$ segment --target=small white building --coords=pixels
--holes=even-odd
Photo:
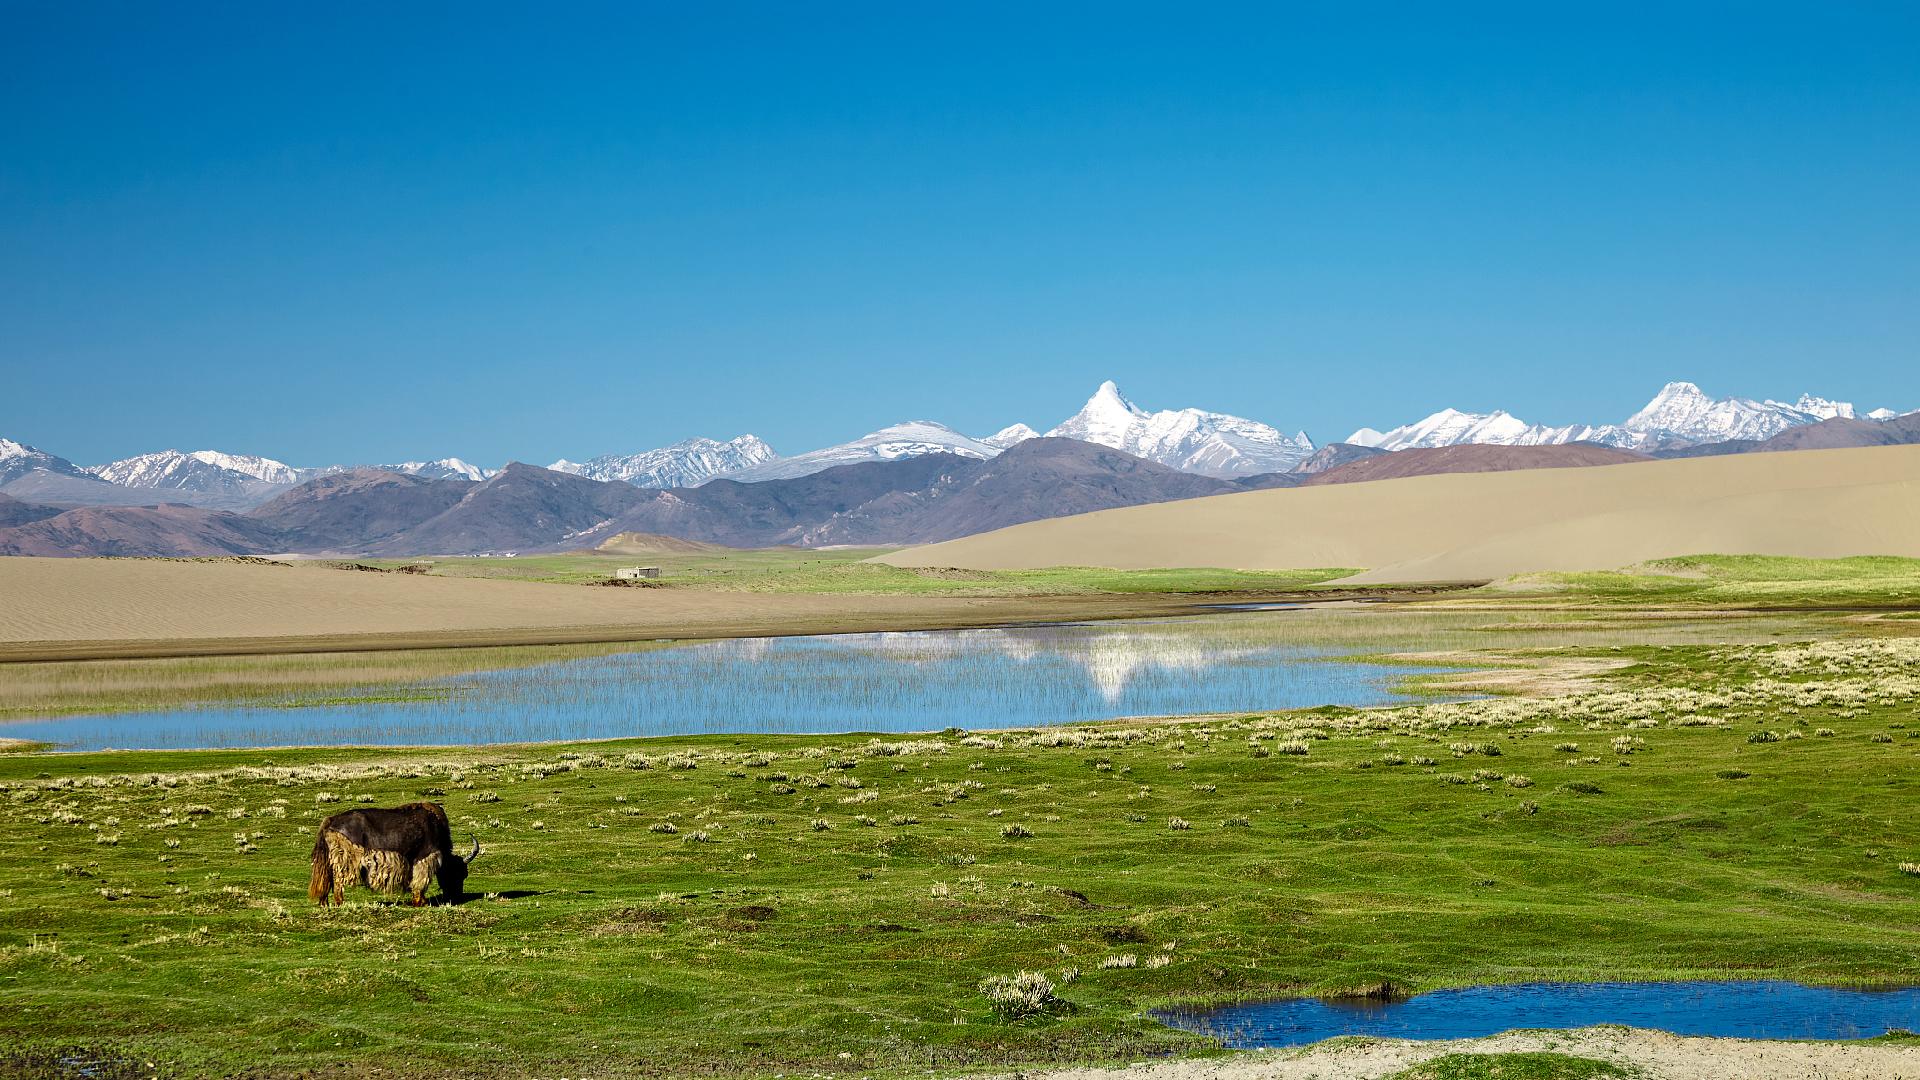
[[[615,570],[614,577],[619,580],[631,580],[647,578],[658,578],[661,572],[658,566],[641,566],[639,567],[622,567]]]

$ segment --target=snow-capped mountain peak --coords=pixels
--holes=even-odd
[[[276,484],[290,484],[299,482],[303,477],[303,471],[276,460],[260,456],[248,455],[234,455],[212,450],[198,450],[187,455],[205,464],[250,476],[261,481]]]
[[[1305,433],[1289,436],[1271,426],[1244,418],[1192,408],[1149,413],[1126,398],[1112,380],[1104,381],[1079,412],[1048,432],[1047,436],[1069,438],[1111,447],[1177,469],[1223,477],[1287,471],[1316,449]]]
[[[984,444],[1002,450],[1030,439],[1039,437],[1039,433],[1025,423],[1015,423],[986,438],[979,440]]]
[[[188,453],[170,449],[117,460],[91,469],[94,476],[113,484],[127,488],[212,493],[237,491],[262,485],[291,485],[304,479],[302,472],[273,459],[205,450]]]
[[[729,475],[725,479],[748,482],[800,477],[837,466],[877,461],[890,461],[936,453],[943,453],[981,460],[997,457],[1001,448],[968,436],[946,425],[931,420],[915,420],[887,426],[852,441],[757,465]]]
[[[1667,384],[1645,407],[1624,422],[1623,428],[1647,436],[1650,442],[1699,443],[1741,439],[1762,440],[1794,426],[1853,414],[1853,405],[1804,395],[1797,404],[1791,405],[1770,400],[1760,401],[1735,397],[1714,400],[1692,382],[1675,382]]]
[[[766,442],[751,434],[743,434],[725,442],[698,436],[666,447],[628,455],[604,455],[579,464],[562,458],[548,468],[601,480],[620,481],[647,488],[693,487],[759,465],[779,460],[779,455]]]
[[[1123,395],[1114,380],[1103,381],[1079,412],[1050,431],[1049,436],[1073,438],[1122,449],[1130,433],[1148,414]]]
[[[92,474],[67,460],[27,444],[0,437],[0,484],[10,483],[37,470],[64,476],[87,477]]]
[[[457,457],[449,457],[430,461],[409,461],[396,464],[376,466],[383,470],[434,479],[463,479],[477,482],[492,477],[498,471],[479,467]]]

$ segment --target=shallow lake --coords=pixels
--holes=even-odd
[[[1405,700],[1395,685],[1415,668],[1359,658],[1387,651],[1439,651],[1674,640],[1752,640],[1784,632],[1764,619],[1707,624],[1584,622],[1550,624],[1489,615],[1442,616],[1325,609],[1227,613],[1185,618],[964,630],[688,642],[363,689],[260,705],[211,705],[0,724],[0,736],[50,743],[62,749],[255,747],[297,745],[449,745],[710,733],[896,732],[1074,723],[1121,717],[1273,710],[1327,704],[1365,706]]]
[[[1208,1011],[1167,1011],[1155,1015],[1173,1026],[1218,1037],[1228,1047],[1242,1049],[1303,1045],[1342,1035],[1427,1039],[1476,1038],[1519,1028],[1568,1029],[1608,1023],[1685,1035],[1771,1039],[1851,1039],[1875,1037],[1893,1029],[1920,1030],[1920,987],[1879,990],[1815,987],[1780,981],[1732,982],[1614,983],[1583,984],[1537,983],[1437,991],[1398,1001],[1291,999],[1241,1004]]]

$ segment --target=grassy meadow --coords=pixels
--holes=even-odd
[[[1616,571],[1524,575],[1500,584],[1500,589],[1614,604],[1681,606],[1746,606],[1799,608],[1821,606],[1910,607],[1920,604],[1920,559],[1868,555],[1841,559],[1811,559],[1771,556],[1704,555],[1662,560]]]
[[[299,750],[0,756],[0,1040],[0,1069],[78,1054],[108,1070],[152,1061],[178,1072],[588,1073],[914,1073],[1205,1052],[1207,1041],[1159,1026],[1146,1013],[1157,1004],[1524,980],[1772,976],[1853,984],[1920,981],[1920,845],[1910,825],[1920,786],[1920,642],[1887,621],[1854,624],[1853,638],[1785,644],[1596,646],[1573,653],[1625,663],[1601,685],[1554,697],[917,736],[741,736],[436,751]],[[338,809],[426,798],[445,804],[459,834],[486,842],[465,904],[414,909],[360,892],[344,909],[315,909],[305,897],[307,855],[318,819]],[[1530,1064],[1457,1061],[1418,1075],[1526,1075]]]

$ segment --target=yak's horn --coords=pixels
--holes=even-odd
[[[477,859],[483,852],[479,841],[474,836],[472,850],[465,857],[463,861],[469,864]]]

